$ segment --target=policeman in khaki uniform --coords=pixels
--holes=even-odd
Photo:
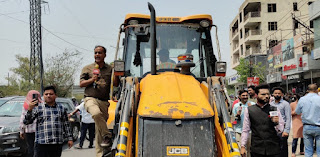
[[[95,47],[94,52],[95,63],[89,64],[83,68],[80,77],[80,87],[85,87],[84,96],[85,108],[92,116],[95,122],[95,131],[96,129],[95,138],[96,156],[102,157],[103,152],[103,147],[111,147],[111,139],[112,135],[109,131],[107,127],[108,112],[109,102],[108,103],[109,97],[110,87],[111,83],[112,67],[104,62],[106,55],[106,49],[102,46],[99,45]],[[119,78],[115,77],[114,84],[116,86],[118,86]],[[110,151],[110,148],[106,149]]]

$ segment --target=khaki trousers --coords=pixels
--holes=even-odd
[[[104,137],[106,136],[110,138],[112,137],[112,135],[109,131],[107,127],[108,112],[109,102],[107,101],[102,101],[92,97],[86,97],[84,100],[85,105],[84,105],[87,112],[91,114],[95,122],[95,141],[96,155],[97,157],[101,157],[103,154],[103,149],[100,145],[102,142]]]
[[[251,153],[250,149],[251,145],[251,132],[248,137],[246,149],[247,151],[247,157],[250,157],[250,153]],[[236,132],[236,140],[239,146],[239,147],[241,151],[241,134]]]

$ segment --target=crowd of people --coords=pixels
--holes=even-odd
[[[83,68],[80,77],[80,86],[85,88],[83,101],[79,106],[74,97],[72,100],[77,109],[68,115],[62,104],[56,104],[56,90],[54,86],[48,86],[44,88],[43,101],[39,92],[34,90],[29,91],[26,97],[22,110],[22,114],[20,120],[20,138],[26,139],[28,148],[28,157],[60,157],[62,152],[62,148],[65,136],[67,136],[69,149],[73,146],[73,139],[68,118],[80,110],[81,114],[81,131],[80,144],[74,147],[81,150],[88,130],[89,133],[89,148],[95,147],[97,157],[101,157],[103,153],[107,153],[111,151],[111,141],[112,135],[107,127],[108,113],[109,102],[108,102],[111,83],[112,66],[111,66],[104,62],[107,50],[102,46],[96,46],[94,49],[94,63],[88,65]],[[115,77],[114,76],[113,85],[118,86],[119,78]]]
[[[316,84],[309,84],[307,93],[301,94],[286,94],[284,90],[280,87],[276,87],[271,90],[268,84],[261,84],[255,87],[250,85],[247,89],[240,90],[238,94],[238,99],[232,104],[232,114],[234,129],[236,133],[236,139],[241,149],[241,156],[262,157],[288,157],[288,139],[291,128],[293,133],[292,152],[292,157],[295,157],[298,141],[300,138],[300,154],[309,157],[313,155],[315,147],[318,156],[320,156],[320,98],[318,88]],[[114,86],[118,86],[119,82],[119,77],[111,77],[112,71],[112,67],[104,62],[107,50],[102,46],[96,46],[94,49],[94,63],[88,65],[83,68],[80,77],[80,87],[85,87],[83,102],[79,105],[73,100],[77,106],[75,111],[68,115],[66,111],[61,104],[57,104],[55,100],[57,96],[55,87],[49,86],[44,88],[43,101],[39,92],[34,90],[29,91],[22,109],[22,114],[20,120],[20,136],[22,139],[26,138],[29,157],[60,157],[62,152],[62,148],[65,134],[68,138],[68,145],[70,149],[73,146],[72,135],[68,118],[77,112],[81,110],[82,118],[82,124],[80,142],[75,148],[82,149],[87,130],[89,131],[89,148],[95,147],[97,157],[101,157],[103,153],[110,152],[112,134],[109,131],[107,125],[110,87],[112,81]]]
[[[285,94],[284,88],[278,87],[274,87],[270,92],[270,86],[267,84],[261,84],[255,87],[250,85],[247,89],[245,89],[238,91],[238,97],[231,110],[234,129],[236,133],[236,139],[241,149],[241,156],[262,157],[288,157],[288,138],[292,128],[292,157],[296,156],[298,141],[300,138],[300,155],[304,155],[308,157],[312,157],[315,150],[318,156],[320,156],[320,113],[320,91],[316,84],[310,84],[306,93],[302,94]]]

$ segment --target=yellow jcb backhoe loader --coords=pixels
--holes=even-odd
[[[226,62],[222,62],[217,60],[214,54],[210,32],[212,27],[217,27],[212,22],[212,16],[204,14],[181,17],[156,17],[153,6],[148,4],[151,15],[135,14],[128,14],[120,28],[115,59],[119,58],[118,53],[121,33],[124,33],[122,60],[114,61],[114,74],[121,77],[121,84],[116,96],[118,101],[111,100],[109,110],[110,117],[108,121],[109,128],[113,129],[114,137],[112,148],[112,153],[104,156],[129,157],[162,157],[181,156],[204,157],[239,157],[240,153],[237,145],[227,109],[230,102],[224,86],[224,78],[226,70]]]

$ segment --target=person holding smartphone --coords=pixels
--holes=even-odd
[[[39,92],[35,90],[30,90],[27,94],[24,104],[22,108],[22,113],[20,119],[20,138],[22,139],[26,139],[28,149],[27,156],[28,157],[37,157],[37,155],[35,151],[33,150],[36,150],[35,140],[36,124],[36,120],[32,123],[28,125],[25,125],[23,122],[26,114],[28,110],[29,104],[34,101],[39,101],[37,102],[42,103],[41,97]]]
[[[44,87],[44,93],[43,95],[45,103],[41,103],[35,99],[29,104],[27,113],[25,117],[24,124],[32,124],[36,119],[36,136],[35,141],[37,145],[37,153],[38,157],[60,157],[62,152],[62,148],[64,140],[64,133],[68,138],[68,145],[70,149],[73,144],[73,140],[69,122],[68,120],[67,113],[66,109],[64,108],[62,104],[57,104],[55,100],[56,98],[56,92],[55,87],[51,86]]]

